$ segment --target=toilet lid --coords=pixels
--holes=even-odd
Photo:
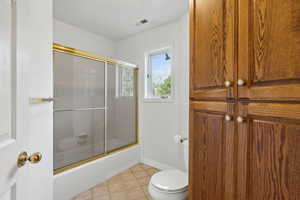
[[[150,183],[155,187],[161,190],[170,191],[176,191],[183,190],[187,189],[188,183],[188,178],[187,174],[179,170],[164,170],[154,174],[151,178]]]

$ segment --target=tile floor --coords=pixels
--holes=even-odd
[[[150,196],[148,192],[148,186],[151,176],[159,170],[144,164],[137,164],[131,168],[113,177],[104,183],[100,184],[81,194],[73,198],[72,200],[151,200]]]

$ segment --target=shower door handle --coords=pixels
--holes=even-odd
[[[50,97],[46,98],[29,98],[29,103],[33,104],[36,103],[51,102],[55,101],[54,100],[54,98],[53,97]]]

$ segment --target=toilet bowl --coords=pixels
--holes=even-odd
[[[188,187],[188,177],[186,173],[176,169],[174,170],[164,170],[157,173],[152,176],[150,181],[149,188],[149,192],[153,200],[185,200],[187,199]]]
[[[163,170],[154,174],[151,178],[150,181],[148,188],[150,194],[153,200],[187,200],[188,198],[188,170],[185,172],[175,169],[170,169],[168,170]],[[188,142],[184,140],[184,156],[185,166],[187,170],[188,168]]]

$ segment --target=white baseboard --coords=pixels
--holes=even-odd
[[[156,168],[160,170],[173,169],[175,168],[173,167],[168,165],[154,160],[146,158],[144,158],[142,159],[142,163],[143,163],[152,167]]]

